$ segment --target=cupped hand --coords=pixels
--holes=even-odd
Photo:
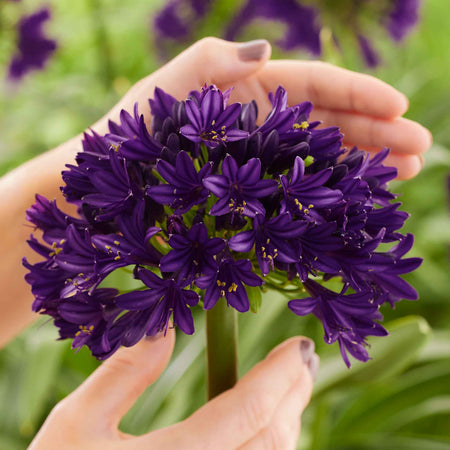
[[[401,117],[408,108],[408,100],[403,94],[387,84],[371,76],[357,73],[318,61],[280,60],[269,60],[271,49],[267,41],[261,40],[241,44],[229,42],[214,38],[205,38],[190,47],[160,69],[137,83],[107,116],[117,121],[119,110],[123,108],[130,110],[137,100],[140,104],[140,110],[149,118],[147,99],[152,97],[156,85],[180,100],[191,90],[198,89],[203,85],[212,83],[223,89],[234,87],[231,97],[231,101],[248,102],[255,99],[259,107],[259,121],[263,120],[271,108],[267,95],[281,85],[287,89],[290,106],[309,99],[315,106],[311,120],[322,120],[324,126],[340,126],[344,134],[344,144],[349,147],[355,145],[370,152],[376,152],[388,146],[391,150],[387,163],[398,168],[399,178],[406,179],[415,176],[422,168],[422,155],[431,145],[431,135],[428,130],[417,123]]]
[[[40,450],[105,449],[112,450],[141,449],[190,450],[213,449],[217,450],[274,448],[286,450],[295,449],[300,431],[300,416],[310,399],[314,378],[318,368],[319,358],[314,352],[314,343],[308,339],[299,337],[292,338],[272,350],[266,358],[254,367],[231,389],[218,396],[181,423],[137,437],[118,431],[119,422],[144,390],[160,376],[170,358],[174,344],[174,333],[171,329],[166,336],[158,339],[145,339],[132,348],[123,348],[105,362],[76,390],[55,407],[32,443],[29,450]]]

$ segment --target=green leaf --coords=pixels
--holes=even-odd
[[[403,450],[448,450],[450,447],[450,439],[441,438],[432,436],[423,437],[419,435],[404,436],[400,436],[389,434],[373,434],[361,436],[358,445],[350,448],[362,450],[384,450],[388,449]],[[340,446],[335,448],[347,449],[351,447],[342,447]]]
[[[257,313],[259,310],[262,304],[262,295],[261,288],[258,286],[253,287],[251,286],[247,286],[246,289],[248,296],[250,304],[250,309],[253,313]]]
[[[323,361],[315,387],[315,395],[320,395],[327,390],[345,385],[350,386],[354,383],[363,382],[374,380],[380,381],[391,377],[399,373],[411,364],[416,357],[421,347],[426,343],[431,331],[426,320],[418,316],[408,316],[385,325],[391,335],[384,337],[376,337],[369,340],[371,346],[370,350],[371,360],[365,363],[358,361],[353,362],[350,370],[345,367],[340,356]]]
[[[45,340],[40,342],[30,341],[31,347],[24,357],[26,359],[23,366],[23,373],[20,383],[20,387],[18,395],[18,415],[20,431],[23,436],[32,436],[36,430],[40,417],[45,410],[50,398],[66,345],[59,342]]]
[[[334,433],[345,443],[355,440],[355,435],[363,436],[375,432],[396,431],[398,428],[434,414],[445,414],[449,407],[448,402],[450,395],[448,380],[450,376],[450,361],[443,359],[441,361],[419,366],[412,369],[388,382],[384,381],[372,382],[354,389],[347,390],[347,395],[341,399],[340,416],[334,418]],[[438,432],[438,426],[434,426],[434,434]]]

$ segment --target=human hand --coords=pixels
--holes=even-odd
[[[118,424],[146,387],[159,377],[169,360],[174,346],[175,334],[170,329],[165,338],[143,340],[133,348],[123,348],[105,362],[76,390],[54,408],[29,448],[30,450],[77,449],[91,450],[98,449],[118,450],[125,449],[163,449],[168,450],[235,449],[256,450],[271,448],[287,450],[296,448],[300,427],[300,417],[311,396],[313,381],[318,368],[319,358],[314,352],[314,343],[308,339],[297,337],[288,340],[272,350],[266,358],[255,366],[231,389],[216,397],[185,420],[177,424],[137,437],[126,434],[118,430]]]
[[[137,100],[146,119],[150,120],[147,99],[153,96],[154,87],[158,86],[181,101],[190,90],[197,89],[204,84],[216,84],[221,90],[234,86],[231,101],[248,102],[255,99],[259,107],[259,120],[263,119],[272,107],[266,95],[281,85],[287,89],[290,105],[307,100],[312,101],[315,107],[311,116],[312,120],[323,120],[323,126],[340,126],[345,136],[344,143],[350,147],[355,145],[372,153],[388,147],[392,150],[386,163],[397,167],[401,179],[413,178],[421,169],[423,162],[421,154],[431,147],[431,135],[428,130],[417,123],[401,117],[408,108],[408,99],[394,88],[371,76],[357,73],[318,61],[276,60],[268,61],[270,54],[270,45],[264,40],[241,44],[233,43],[214,38],[206,38],[190,47],[160,69],[137,83],[107,116],[116,121],[121,108],[130,110]]]

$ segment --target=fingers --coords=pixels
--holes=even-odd
[[[398,171],[398,175],[397,178],[401,180],[407,180],[412,178],[416,176],[422,169],[424,164],[422,155],[406,155],[394,153],[390,153],[386,159],[383,163],[386,166],[396,167]],[[370,153],[372,158],[380,149],[369,148],[363,149]]]
[[[168,91],[177,98],[185,98],[186,92],[196,87],[200,88],[204,83],[221,85],[244,79],[261,68],[270,57],[271,51],[270,44],[264,39],[241,43],[237,43],[209,37],[199,41],[183,52],[154,74],[158,77],[158,86],[165,90],[164,84],[166,84]]]
[[[354,72],[325,63],[317,61],[278,60],[269,62],[258,74],[258,79],[268,91],[274,91],[280,84],[289,92],[289,104],[295,104],[307,100],[312,102],[316,107],[357,112],[387,119],[403,115],[408,108],[408,100],[404,95],[389,85],[371,76]]]
[[[175,336],[174,330],[169,329],[166,336],[161,335],[157,338],[146,338],[132,348],[123,348],[100,366],[80,387],[64,400],[64,407],[72,410],[73,417],[83,418],[97,428],[115,430],[122,418],[135,402],[144,390],[160,376],[167,364],[173,351]]]
[[[303,411],[310,400],[312,389],[312,383],[318,369],[319,361],[318,355],[314,354],[311,358],[310,362],[311,372],[305,370],[299,379],[284,397],[276,409],[269,425],[241,447],[242,450],[257,450],[272,449],[295,450],[297,447],[298,438],[300,433],[300,418]]]
[[[142,111],[146,120],[150,120],[147,99],[153,96],[153,89],[157,86],[170,94],[179,100],[184,99],[191,90],[198,90],[205,84],[215,84],[221,87],[225,86],[232,86],[234,82],[245,79],[259,70],[267,61],[270,57],[271,51],[271,45],[265,40],[257,40],[244,43],[230,42],[216,38],[208,37],[197,42],[176,57],[164,66],[139,82],[131,89],[117,107],[108,114],[109,118],[116,121],[121,109],[132,110],[134,103],[139,100],[140,111]]]
[[[302,378],[308,381],[302,386],[305,402],[311,394],[312,384],[310,370],[308,365],[314,352],[314,345],[309,339],[293,338],[278,347],[241,379],[234,388],[215,398],[185,421],[181,426],[191,430],[196,430],[196,434],[202,436],[202,448],[226,449],[239,447],[268,426],[278,405],[295,384]],[[186,448],[198,448],[194,440],[186,444]]]
[[[344,134],[344,141],[346,144],[351,143],[363,148],[377,147],[378,148],[389,147],[393,153],[403,154],[406,155],[411,154],[418,155],[428,150],[432,143],[432,137],[428,130],[417,123],[404,118],[398,118],[391,120],[378,119],[362,115],[345,112],[325,110],[319,108],[314,110],[311,116],[311,120],[319,120],[323,121],[323,126],[339,126]]]

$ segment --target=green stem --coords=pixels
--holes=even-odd
[[[235,309],[227,306],[225,298],[220,298],[215,307],[206,312],[207,354],[208,399],[211,399],[234,386],[238,378],[238,368],[237,345],[238,332],[237,325],[237,313]]]

